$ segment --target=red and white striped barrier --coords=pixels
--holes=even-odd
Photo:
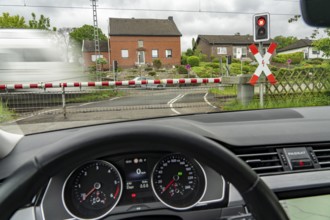
[[[263,71],[271,84],[276,84],[277,81],[276,80],[274,76],[271,72],[267,64],[269,64],[269,60],[272,55],[274,52],[277,46],[275,43],[271,43],[266,53],[263,58],[255,45],[253,44],[249,46],[250,49],[252,53],[255,57],[259,65],[256,70],[251,79],[250,80],[250,84],[255,85],[257,82],[262,72]]]
[[[221,78],[192,78],[190,79],[172,79],[150,80],[146,80],[136,81],[132,80],[124,81],[113,81],[91,82],[79,82],[57,83],[41,83],[19,84],[0,84],[0,90],[15,89],[43,89],[50,88],[83,87],[97,87],[120,86],[129,86],[136,85],[159,84],[172,84],[170,85],[179,84],[195,84],[202,83],[206,84],[213,83],[221,83]]]

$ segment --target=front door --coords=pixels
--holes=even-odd
[[[137,57],[138,55],[137,59],[138,57],[138,64],[145,64],[145,52],[143,51],[138,51]]]

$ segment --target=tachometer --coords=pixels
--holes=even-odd
[[[67,211],[74,217],[80,219],[98,219],[108,215],[118,202],[121,196],[122,190],[122,179],[119,172],[112,164],[105,161],[92,161],[83,165],[75,170],[70,174],[63,187],[62,196],[64,205]]]
[[[153,172],[152,177],[152,187],[155,194],[158,199],[165,205],[171,208],[179,210],[183,210],[191,208],[197,204],[203,197],[206,191],[206,177],[205,173],[203,169],[197,161],[191,159],[184,155],[180,154],[171,154],[162,158],[156,165]]]

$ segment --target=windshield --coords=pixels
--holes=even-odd
[[[253,1],[236,0],[232,1],[201,0],[183,1],[150,1],[146,0],[132,1],[89,1],[75,0],[69,1],[9,0],[0,2],[0,122],[3,129],[11,131],[18,127],[26,134],[86,125],[148,118],[256,109],[319,106],[329,105],[330,74],[329,51],[330,29],[308,27],[303,21],[298,1],[285,0]]]

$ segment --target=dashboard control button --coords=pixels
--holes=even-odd
[[[134,211],[140,211],[149,209],[149,207],[145,205],[135,205],[137,206],[132,206],[126,211],[131,211],[129,212]]]

